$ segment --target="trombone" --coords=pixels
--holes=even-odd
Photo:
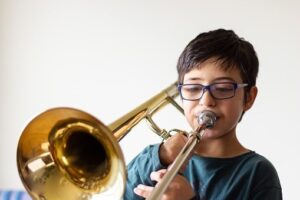
[[[172,180],[180,170],[180,169],[183,165],[189,158],[195,147],[200,141],[205,133],[205,129],[210,128],[212,128],[215,124],[216,120],[216,116],[213,112],[209,111],[203,111],[198,117],[198,123],[199,125],[196,130],[192,131],[189,135],[189,137],[187,142],[171,165],[167,172],[162,179],[162,181],[158,183],[158,184],[151,193],[147,200],[155,200],[160,199]]]
[[[79,200],[118,199],[122,198],[124,192],[126,179],[126,171],[124,157],[118,143],[121,139],[127,135],[131,129],[143,119],[149,122],[151,129],[160,136],[165,139],[170,137],[170,132],[160,128],[152,119],[152,116],[167,104],[171,104],[183,114],[183,108],[174,100],[178,96],[177,83],[175,82],[139,106],[107,126],[105,125],[95,117],[83,111],[74,108],[62,107],[49,109],[32,119],[23,131],[20,137],[17,149],[17,165],[20,177],[25,188],[31,197],[36,200]]]

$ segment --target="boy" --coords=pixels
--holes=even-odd
[[[245,147],[239,142],[236,136],[236,126],[241,120],[244,113],[251,108],[255,100],[257,92],[256,83],[259,62],[254,49],[250,43],[239,37],[231,30],[220,29],[200,34],[187,45],[179,58],[177,66],[178,74],[178,87],[181,97],[186,119],[193,130],[199,126],[197,120],[200,113],[206,110],[216,113],[217,119],[216,124],[210,129],[206,129],[203,137],[196,147],[191,158],[185,167],[183,174],[177,174],[161,198],[174,200],[205,199],[214,200],[225,199],[229,200],[238,199],[270,199],[274,200],[282,199],[281,185],[276,171],[272,164],[264,157]],[[156,184],[160,182],[166,172],[166,168],[172,163],[188,139],[183,134],[176,134],[164,143],[149,146],[128,164],[128,179],[124,199],[130,200],[147,198]]]

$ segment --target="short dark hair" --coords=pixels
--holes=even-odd
[[[259,62],[255,51],[252,44],[244,39],[235,34],[233,30],[218,29],[206,32],[200,34],[189,43],[185,48],[178,60],[177,66],[178,76],[178,83],[183,83],[184,75],[193,69],[199,67],[199,65],[207,60],[215,57],[217,61],[221,61],[221,67],[226,70],[230,68],[237,68],[240,72],[243,82],[248,84],[245,94],[248,93],[251,87],[256,85],[256,80],[259,66]]]

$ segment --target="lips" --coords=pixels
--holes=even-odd
[[[216,114],[217,113],[211,110],[201,110],[203,111],[197,112],[197,116],[196,114],[195,119],[196,126],[198,126],[205,123],[208,129],[209,128],[213,128],[220,117],[220,116]]]
[[[198,116],[202,113],[206,111],[211,112],[215,114],[217,120],[221,117],[217,114],[218,113],[212,110],[204,110],[202,111],[201,111],[197,113],[196,113],[195,117],[198,118]]]

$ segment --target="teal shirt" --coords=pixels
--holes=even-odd
[[[213,158],[197,156],[192,156],[186,169],[184,175],[188,180],[201,200],[257,200],[282,200],[282,194],[280,182],[276,171],[272,164],[264,157],[252,151],[249,152],[239,156],[231,158]],[[147,147],[128,164],[127,169],[127,182],[124,196],[124,200],[135,200],[144,199],[134,194],[133,189],[139,184],[153,186],[156,184],[150,178],[150,172],[165,168],[161,164],[158,156],[159,144],[155,144]]]

